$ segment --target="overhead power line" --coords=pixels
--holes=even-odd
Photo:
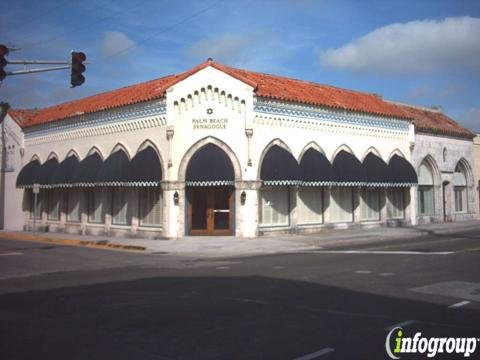
[[[159,35],[167,32],[172,30],[178,26],[184,24],[208,11],[217,5],[225,1],[226,0],[218,0],[206,7],[180,20],[175,23],[160,30],[151,34],[142,40],[132,45],[115,52],[102,58],[109,58],[126,52],[131,49],[139,46],[140,45],[145,43],[155,37]]]

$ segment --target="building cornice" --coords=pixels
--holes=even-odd
[[[114,109],[106,110],[90,114],[79,115],[62,121],[34,126],[24,129],[25,141],[30,144],[36,144],[57,141],[61,141],[85,137],[110,134],[114,133],[138,130],[166,125],[166,104],[165,99],[161,99]]]
[[[348,125],[379,128],[387,130],[392,130],[404,132],[409,132],[410,121],[395,118],[383,117],[362,113],[358,113],[342,110],[336,110],[322,107],[310,106],[294,103],[284,102],[262,98],[257,98],[254,102],[254,110],[256,113],[280,116],[285,116],[291,118],[297,118],[321,120]]]

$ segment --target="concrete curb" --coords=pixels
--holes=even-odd
[[[6,232],[0,233],[0,238],[7,239],[19,240],[28,241],[33,241],[45,243],[52,243],[60,245],[71,246],[79,246],[96,248],[109,249],[121,250],[130,251],[147,251],[147,248],[143,246],[133,245],[125,245],[121,244],[111,243],[104,241],[99,242],[74,239],[59,239],[42,236],[10,233]]]

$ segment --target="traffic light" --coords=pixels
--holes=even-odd
[[[72,54],[71,69],[71,87],[79,86],[83,84],[85,80],[85,78],[82,74],[86,69],[84,64],[83,63],[86,59],[86,55],[82,52],[76,52],[72,51],[71,56]]]
[[[9,48],[6,46],[2,44],[1,46],[0,44],[0,81],[2,81],[4,80],[6,76],[6,71],[5,73],[4,69],[7,64],[7,60],[5,58],[9,53]]]

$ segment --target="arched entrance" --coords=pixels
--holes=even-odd
[[[188,162],[185,178],[187,202],[187,230],[189,235],[234,235],[234,189],[235,175],[234,168],[230,159],[226,153],[218,146],[212,143],[208,143],[196,151]]]

